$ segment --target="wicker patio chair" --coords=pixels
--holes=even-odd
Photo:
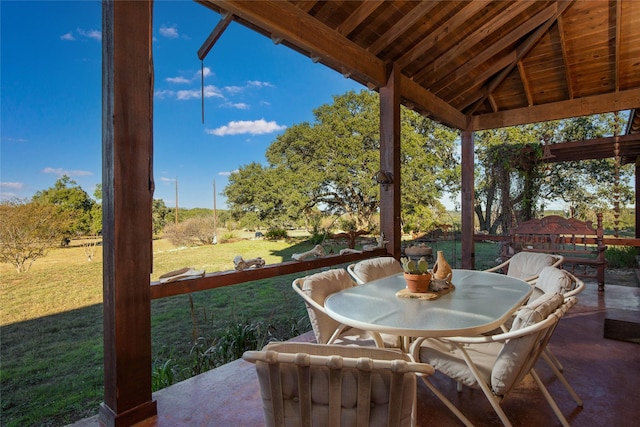
[[[523,251],[515,254],[506,261],[494,267],[484,270],[490,272],[496,272],[503,271],[509,276],[521,279],[530,283],[534,283],[543,268],[549,266],[557,267],[561,265],[564,259],[562,256],[543,253],[529,252]]]
[[[357,285],[345,269],[333,269],[293,280],[292,286],[295,292],[303,298],[317,343],[324,344],[335,344],[386,347],[399,347],[400,343],[396,336],[388,336],[386,342],[377,332],[365,331],[342,324],[329,316],[324,307],[324,302],[329,295]]]
[[[510,331],[490,336],[434,338],[418,338],[413,344],[411,350],[414,360],[430,364],[438,371],[467,386],[481,389],[504,425],[511,426],[509,419],[499,404],[521,381],[527,374],[531,375],[563,426],[568,427],[568,422],[533,368],[546,346],[559,320],[576,301],[575,297],[565,298],[559,294],[546,294],[519,310]],[[423,381],[466,426],[474,425],[427,378],[422,376]]]
[[[266,425],[270,426],[411,426],[415,425],[417,375],[431,375],[435,371],[429,364],[416,363],[406,354],[384,349],[302,343],[285,342],[268,344],[262,351],[244,352],[243,359],[256,364]]]
[[[404,272],[399,261],[392,257],[379,257],[363,260],[357,263],[351,264],[346,268],[348,272],[359,285],[395,274]]]

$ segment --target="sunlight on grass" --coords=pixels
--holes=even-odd
[[[46,257],[37,261],[29,272],[19,274],[7,264],[0,264],[0,294],[2,301],[0,316],[2,343],[2,367],[1,371],[3,426],[44,425],[63,425],[94,414],[103,397],[102,251],[97,248],[90,263],[82,246],[75,246],[55,249]],[[165,386],[172,381],[180,381],[225,361],[225,357],[243,350],[242,345],[224,357],[208,358],[209,349],[228,346],[237,338],[234,331],[256,331],[256,336],[246,341],[266,342],[272,339],[286,339],[311,330],[303,301],[292,292],[291,285],[293,279],[316,271],[309,271],[193,293],[151,301],[152,371],[163,376],[156,386]],[[241,240],[235,242],[194,248],[175,248],[166,240],[154,240],[154,271],[150,278],[154,280],[163,273],[187,266],[212,272],[234,270],[233,258],[238,255],[248,258],[262,257],[269,264],[289,261],[293,253],[305,251],[314,247],[302,235],[285,241]],[[440,242],[434,249],[443,251],[452,265],[459,265],[460,250],[458,242]],[[496,254],[496,244],[476,245],[476,256],[491,263]],[[337,253],[341,248],[326,246],[327,251]]]

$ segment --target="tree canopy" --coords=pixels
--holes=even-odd
[[[62,236],[61,230],[65,228],[67,220],[55,206],[34,202],[27,203],[21,200],[11,200],[0,203],[0,217],[2,221],[0,228],[0,262],[8,263],[14,266],[18,272],[24,272],[29,270],[34,261],[46,255],[50,249],[60,244]]]
[[[228,206],[237,218],[249,213],[257,215],[259,221],[279,226],[309,217],[319,210],[322,214],[348,217],[356,230],[374,230],[373,219],[379,208],[379,186],[372,178],[380,168],[380,116],[378,94],[364,90],[358,93],[351,91],[333,98],[333,104],[325,104],[314,110],[315,122],[296,124],[277,137],[266,151],[267,166],[255,163],[242,166],[229,177],[229,183],[224,190]],[[444,209],[439,200],[445,191],[455,189],[459,184],[459,166],[455,156],[458,133],[421,116],[413,111],[403,108],[401,113],[402,183],[402,206],[403,224],[412,230],[427,227],[424,218],[434,217],[426,213]]]
[[[62,232],[69,236],[86,234],[91,232],[95,225],[92,219],[92,213],[97,214],[94,208],[95,203],[85,191],[73,180],[68,175],[64,175],[55,182],[54,186],[47,189],[36,192],[31,201],[47,205],[55,206],[59,212],[67,216],[70,220],[69,225]]]
[[[619,167],[614,158],[605,159],[555,163],[543,161],[544,144],[555,144],[570,141],[599,138],[619,134],[623,124],[617,114],[605,114],[594,116],[483,131],[476,134],[475,212],[480,224],[480,228],[494,234],[500,231],[507,234],[514,220],[528,220],[543,212],[548,202],[552,200],[560,200],[567,206],[571,216],[577,216],[587,220],[588,212],[609,210],[618,199],[623,206],[634,198],[630,182],[633,171],[631,166]]]

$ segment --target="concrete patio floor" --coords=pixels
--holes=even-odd
[[[640,287],[607,284],[605,292],[598,294],[596,283],[588,283],[587,288],[579,297],[579,302],[559,324],[550,343],[551,350],[565,365],[565,375],[584,402],[584,407],[578,407],[564,388],[543,361],[538,362],[537,371],[570,424],[574,426],[636,426],[640,417],[638,399],[640,392],[640,345],[633,343],[604,338],[604,323],[606,318],[640,323]],[[264,426],[258,386],[253,365],[239,360],[154,393],[158,409],[158,416],[137,425],[143,427],[210,426]],[[552,426],[561,425],[530,376],[505,399],[502,406],[514,426]],[[433,380],[437,387],[477,426],[498,426],[502,424],[481,391],[465,388],[460,394],[451,380],[436,374]],[[419,381],[418,394],[418,426],[457,426],[463,424]],[[74,427],[99,426],[97,416],[77,422]],[[314,340],[310,333],[297,338],[303,341]]]

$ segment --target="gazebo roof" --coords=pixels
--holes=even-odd
[[[393,63],[401,72],[401,100],[404,105],[456,128],[468,128],[467,117],[472,117],[471,127],[476,130],[565,118],[640,107],[640,2],[633,0],[603,1],[385,1],[270,1],[196,0],[226,17],[248,26],[310,57],[373,89],[385,86],[389,68]]]

